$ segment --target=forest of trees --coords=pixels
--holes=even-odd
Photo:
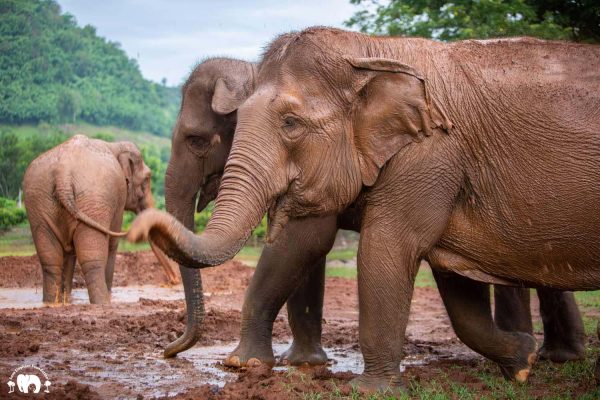
[[[0,0],[0,72],[0,122],[13,124],[47,122],[53,123],[85,121],[96,125],[113,125],[136,130],[142,130],[163,136],[169,136],[179,107],[179,90],[144,79],[135,60],[129,58],[119,45],[96,35],[96,30],[93,26],[78,27],[73,16],[61,13],[59,5],[54,0]]]
[[[511,36],[531,36],[547,39],[557,39],[596,43],[600,42],[600,2],[596,0],[457,0],[450,1],[436,0],[392,0],[388,1],[368,0],[349,0],[361,8],[345,23],[347,27],[357,28],[363,32],[372,34],[417,36],[447,41],[461,39],[480,39]]]

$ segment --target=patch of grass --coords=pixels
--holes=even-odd
[[[422,265],[416,277],[415,282],[415,287],[423,288],[424,287],[430,287],[437,288],[431,269],[427,266]]]
[[[574,294],[578,304],[583,307],[600,308],[600,291],[582,291],[580,292],[575,292]]]
[[[356,268],[346,267],[327,267],[326,270],[326,276],[329,277],[339,277],[349,279],[356,279],[357,275],[357,270]]]
[[[0,233],[0,256],[25,256],[32,255],[36,253],[31,234],[28,222],[24,223],[12,228],[6,232]]]
[[[336,260],[341,261],[349,261],[353,259],[357,256],[357,248],[345,248],[343,249],[335,249],[331,250],[327,256],[327,261],[332,261]]]

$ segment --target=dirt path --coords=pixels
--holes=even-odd
[[[331,359],[329,367],[305,370],[278,367],[271,371],[262,367],[241,373],[223,368],[221,361],[234,347],[239,337],[240,313],[244,292],[254,270],[234,261],[223,266],[202,271],[207,301],[206,329],[199,345],[171,360],[161,358],[164,346],[181,334],[184,328],[184,304],[182,300],[161,300],[163,294],[158,289],[172,293],[171,298],[183,298],[181,287],[165,288],[166,279],[151,253],[119,254],[116,270],[116,292],[143,285],[142,298],[129,296],[108,306],[75,305],[24,309],[8,308],[0,309],[0,397],[8,396],[6,383],[13,370],[21,365],[32,364],[42,368],[53,382],[47,398],[64,399],[117,398],[157,398],[176,395],[182,399],[259,399],[302,398],[311,393],[331,392],[342,397],[352,392],[347,382],[363,368],[358,345],[356,281],[339,278],[327,278],[326,289],[323,342]],[[499,385],[503,385],[496,367],[462,345],[454,335],[436,289],[416,288],[405,348],[406,385],[416,390],[436,379],[441,390],[452,391],[452,383],[481,394],[492,395]],[[0,306],[13,287],[29,288],[26,293],[42,298],[34,289],[42,284],[39,266],[35,257],[0,257],[0,293]],[[531,397],[542,397],[553,392],[557,384],[575,394],[589,392],[593,384],[590,378],[560,376],[548,384],[546,375],[534,373],[526,390]],[[284,351],[292,340],[283,311],[276,320],[274,331],[274,346],[277,353]],[[543,362],[542,369],[557,369],[552,374],[560,373],[561,369]],[[8,398],[18,398],[13,392]]]

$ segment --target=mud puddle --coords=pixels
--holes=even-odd
[[[136,286],[118,287],[112,288],[111,302],[116,303],[137,303],[141,298],[152,300],[179,300],[184,298],[183,287],[179,285],[173,287],[149,285],[134,285]],[[33,288],[0,288],[0,308],[19,308],[28,309],[44,307],[42,300],[42,289]],[[72,299],[70,303],[76,305],[85,304],[89,304],[89,298],[87,289],[83,288],[78,288],[72,290]],[[205,295],[210,296],[210,292]]]

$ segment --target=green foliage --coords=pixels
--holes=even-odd
[[[80,120],[99,125],[113,125],[151,132],[158,135],[168,136],[174,123],[179,104],[179,90],[143,79],[136,61],[128,57],[118,44],[97,36],[93,26],[78,27],[73,16],[61,13],[59,5],[53,0],[0,0],[0,41],[2,48],[0,55],[0,122],[15,123],[36,123],[40,121],[73,123]]]
[[[19,136],[9,130],[2,130],[0,133],[0,195],[9,198],[15,198],[18,194],[24,174],[29,164],[39,155],[66,140],[68,136],[60,131],[50,130],[46,135],[35,135]]]
[[[0,232],[5,231],[12,227],[20,224],[26,220],[26,213],[24,209],[18,208],[16,202],[12,200],[0,197]]]
[[[196,232],[201,232],[205,229],[208,222],[212,215],[214,208],[214,202],[210,202],[205,209],[200,212],[195,214],[194,219]],[[266,215],[261,221],[261,222],[255,229],[252,233],[251,238],[248,244],[254,246],[259,245],[261,241],[265,238],[267,231],[267,220]]]
[[[456,0],[451,2],[438,0],[392,0],[386,3],[375,0],[349,0],[353,4],[363,7],[345,22],[346,26],[359,28],[362,32],[375,34],[416,36],[448,40],[526,35],[549,39],[562,39],[591,42],[600,42],[600,4],[595,0],[575,0],[571,1],[547,0]]]

